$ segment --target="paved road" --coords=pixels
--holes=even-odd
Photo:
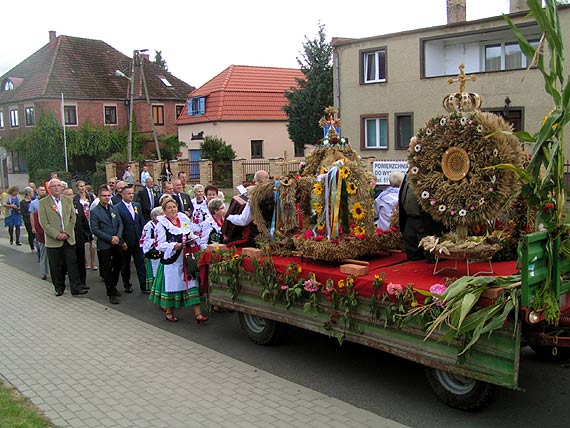
[[[237,316],[230,313],[214,314],[209,325],[199,327],[193,321],[189,310],[179,311],[181,322],[174,324],[165,322],[160,311],[136,291],[131,295],[123,295],[120,305],[112,308],[139,320],[216,351],[286,380],[364,409],[382,417],[413,427],[432,427],[436,425],[470,427],[498,427],[543,426],[567,428],[570,424],[566,415],[567,404],[570,397],[570,374],[568,365],[538,362],[530,350],[522,350],[520,383],[526,388],[526,392],[502,390],[493,404],[484,411],[472,414],[448,408],[437,400],[424,379],[422,367],[384,353],[349,343],[339,347],[335,339],[293,328],[284,342],[278,346],[266,347],[253,345],[240,331]],[[25,272],[35,274],[36,266],[32,255],[2,245],[7,240],[0,238],[0,247],[4,261]],[[102,284],[95,272],[90,272],[88,280],[92,287],[88,298],[107,306]]]

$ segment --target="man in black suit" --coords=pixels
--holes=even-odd
[[[116,207],[123,224],[123,232],[122,236],[124,241],[122,246],[123,252],[123,264],[121,274],[123,281],[125,292],[132,293],[132,286],[130,282],[131,257],[133,257],[141,292],[146,293],[146,270],[144,256],[140,244],[140,240],[144,224],[142,216],[142,209],[140,203],[134,202],[134,189],[131,187],[124,187],[121,194],[123,200]]]
[[[118,205],[122,200],[122,191],[127,185],[125,181],[119,181],[116,183],[115,190],[115,195],[111,197],[111,203],[114,205]]]
[[[99,254],[100,269],[103,276],[109,300],[111,304],[118,304],[120,294],[116,288],[122,265],[123,224],[116,208],[111,205],[110,201],[111,197],[109,188],[104,184],[99,188],[98,195],[100,202],[91,210],[90,217],[90,223],[92,232],[97,238],[97,247]]]
[[[190,195],[181,191],[183,186],[180,179],[176,179],[172,182],[173,186],[173,192],[172,196],[178,205],[178,211],[186,214],[190,218],[192,218],[192,214],[194,209],[192,204]]]
[[[158,200],[159,194],[153,189],[154,185],[153,177],[148,177],[145,182],[145,186],[138,192],[137,199],[140,204],[142,208],[142,214],[145,224],[151,219],[150,214],[151,210],[158,205]]]

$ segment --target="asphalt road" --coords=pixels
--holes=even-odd
[[[198,343],[263,370],[412,427],[425,428],[437,426],[485,428],[492,427],[516,428],[532,426],[546,426],[552,428],[569,428],[570,417],[566,415],[570,398],[570,363],[547,363],[539,361],[530,349],[524,348],[521,357],[520,383],[527,391],[521,392],[503,389],[489,407],[477,413],[469,413],[449,408],[438,400],[427,383],[421,366],[382,352],[347,342],[339,346],[337,340],[315,333],[293,328],[278,346],[255,346],[241,331],[236,313],[213,313],[207,325],[196,325],[190,308],[178,310],[179,323],[166,323],[159,308],[148,301],[148,296],[140,293],[135,281],[135,291],[120,298],[121,303],[112,308],[148,323]],[[6,229],[0,230],[0,260],[37,276],[37,262],[35,256],[24,250],[25,245],[17,249],[6,246]],[[88,271],[88,283],[91,287],[88,298],[110,306],[105,295],[104,286],[97,272]],[[50,288],[49,278],[45,285]]]

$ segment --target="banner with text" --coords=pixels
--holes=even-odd
[[[408,161],[373,161],[373,168],[374,174],[377,179],[377,185],[389,185],[389,174],[394,171],[400,171],[405,174],[408,169]]]

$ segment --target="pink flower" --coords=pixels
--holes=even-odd
[[[433,207],[434,206],[436,205],[436,201],[435,200],[431,200],[430,203]]]
[[[444,284],[438,283],[436,283],[431,286],[429,290],[431,294],[432,293],[436,294],[440,296],[445,292],[447,288]],[[442,307],[444,306],[443,301],[439,298],[435,296],[433,296],[433,300],[435,303],[436,301],[438,306]]]
[[[317,292],[319,288],[317,283],[315,281],[311,280],[307,280],[304,284],[304,290],[311,293]]]
[[[456,211],[455,213],[455,210],[451,210],[450,213],[451,216],[455,215]]]
[[[493,192],[494,191],[493,187],[491,187],[487,190],[490,192]]]
[[[308,239],[314,236],[314,234],[312,230],[306,230],[304,233],[304,238],[307,239]]]
[[[389,283],[387,286],[387,291],[388,295],[392,296],[396,295],[397,296],[402,294],[403,292],[403,288],[401,284]]]
[[[376,228],[376,234],[379,236],[381,236],[383,232],[382,229],[378,228],[377,230]]]
[[[281,285],[280,289],[284,291],[288,289],[288,286],[286,285]]]

